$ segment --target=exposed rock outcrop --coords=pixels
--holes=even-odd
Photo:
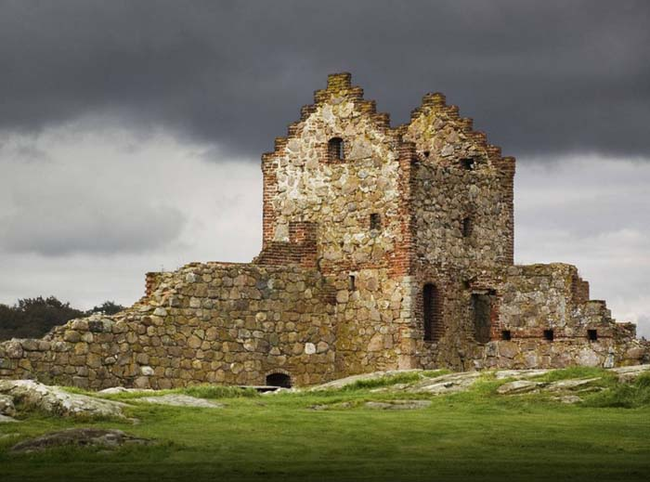
[[[47,386],[31,380],[0,380],[0,394],[10,397],[13,404],[22,409],[33,410],[40,410],[45,412],[62,416],[95,417],[124,417],[122,409],[126,404],[68,392],[60,387],[52,386]]]

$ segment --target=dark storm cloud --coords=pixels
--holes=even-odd
[[[634,155],[648,152],[650,144],[650,3],[643,1],[450,1],[446,2],[386,1],[150,1],[68,1],[0,0],[0,129],[29,132],[83,115],[106,114],[139,130],[162,125],[181,135],[217,143],[234,153],[254,156],[271,149],[273,137],[285,134],[284,126],[297,118],[300,105],[310,103],[313,90],[324,86],[326,73],[348,70],[382,110],[393,113],[393,123],[404,121],[426,91],[441,90],[454,103],[509,154],[552,153],[577,150]]]

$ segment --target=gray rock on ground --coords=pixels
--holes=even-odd
[[[592,384],[592,383],[602,379],[599,377],[593,377],[595,378],[579,379],[574,379],[560,380],[549,384],[546,390],[552,392],[565,391],[569,391],[579,389],[583,389]]]
[[[583,401],[579,396],[573,395],[564,395],[566,396],[554,397],[553,399],[562,403],[567,404],[574,404],[579,403]]]
[[[631,382],[635,380],[641,375],[646,373],[650,373],[650,363],[645,365],[637,365],[624,367],[620,367],[611,369],[611,372],[615,373],[619,381],[626,383]]]
[[[168,394],[168,395],[148,397],[139,398],[134,400],[135,401],[162,405],[188,407],[209,408],[223,408],[225,405],[218,403],[203,399],[181,394]]]
[[[80,428],[73,428],[44,435],[36,438],[23,441],[15,445],[11,448],[11,452],[16,453],[27,453],[43,451],[49,449],[64,446],[93,447],[99,447],[107,449],[116,448],[126,444],[135,444],[140,445],[152,443],[147,439],[139,438],[116,429]]]
[[[13,418],[5,415],[0,414],[0,424],[3,423],[9,423],[16,422],[18,421]]]
[[[16,412],[13,397],[4,394],[0,394],[0,415],[3,415],[11,417],[15,416]]]
[[[388,401],[369,401],[365,403],[366,407],[374,409],[387,410],[410,410],[426,408],[433,403],[429,400],[392,400]]]
[[[416,373],[424,371],[420,369],[412,369],[410,370],[390,370],[354,375],[332,381],[319,385],[310,388],[310,391],[319,391],[331,389],[340,389],[360,381],[370,380],[382,378],[388,378],[407,373]]]
[[[542,382],[537,382],[526,380],[514,380],[516,381],[509,382],[502,385],[497,389],[497,393],[503,395],[510,395],[528,393],[537,391],[549,384]]]
[[[532,378],[538,376],[543,375],[551,371],[550,369],[525,369],[523,370],[500,370],[495,372],[495,378],[498,380],[509,378],[518,379],[523,379]]]
[[[152,389],[124,388],[126,387],[113,387],[104,389],[97,392],[98,395],[110,395],[126,393],[141,393],[154,392],[154,390]]]
[[[426,378],[416,383],[407,389],[408,392],[421,393],[428,393],[434,395],[443,395],[466,391],[482,376],[482,372],[465,372],[461,373],[453,373],[431,378]]]
[[[101,417],[116,417],[123,418],[122,408],[126,406],[124,403],[100,399],[84,395],[70,393],[57,386],[47,386],[32,380],[6,380],[0,382],[0,394],[11,396],[15,404],[23,406],[29,409],[35,409],[62,416]]]

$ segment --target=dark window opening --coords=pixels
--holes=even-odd
[[[501,339],[506,341],[510,341],[512,337],[511,335],[511,331],[509,330],[503,330],[501,333]]]
[[[479,343],[486,343],[490,341],[491,329],[492,301],[492,296],[485,294],[472,294],[472,305],[475,339]]]
[[[587,334],[589,341],[597,341],[598,339],[598,335],[597,330],[593,329],[589,329],[588,331],[587,329]]]
[[[554,331],[551,329],[547,329],[546,331],[545,329],[543,335],[545,340],[549,341],[553,341],[554,339]]]
[[[442,327],[440,295],[436,286],[432,284],[426,284],[423,289],[423,310],[424,332],[424,339],[427,341],[437,341],[441,338],[442,332]]]
[[[424,153],[423,153],[425,158],[429,158],[430,154],[430,151],[424,151]]]
[[[475,159],[471,158],[460,159],[461,166],[463,169],[468,170],[475,170],[477,166]]]
[[[463,280],[463,288],[466,289],[470,289],[471,287],[471,281],[469,280]]]
[[[266,376],[266,386],[272,386],[286,388],[291,388],[292,384],[291,383],[291,379],[289,375],[282,373],[274,373]]]
[[[350,275],[348,280],[349,288],[350,291],[354,291],[356,288],[356,279],[355,275]]]
[[[370,216],[370,229],[373,230],[380,230],[381,228],[381,218],[380,214],[376,213],[372,213]]]
[[[328,157],[330,161],[344,160],[344,151],[343,147],[344,147],[343,139],[336,137],[329,140],[328,145]]]
[[[462,220],[462,233],[463,237],[468,237],[472,234],[473,228],[473,223],[471,217],[467,217]]]

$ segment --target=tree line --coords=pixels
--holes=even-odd
[[[64,324],[71,319],[87,316],[97,313],[109,315],[114,314],[126,308],[112,301],[107,301],[86,311],[80,310],[70,306],[69,302],[63,302],[52,296],[46,298],[40,297],[20,299],[12,306],[0,303],[0,341],[12,338],[41,338],[55,326]]]

